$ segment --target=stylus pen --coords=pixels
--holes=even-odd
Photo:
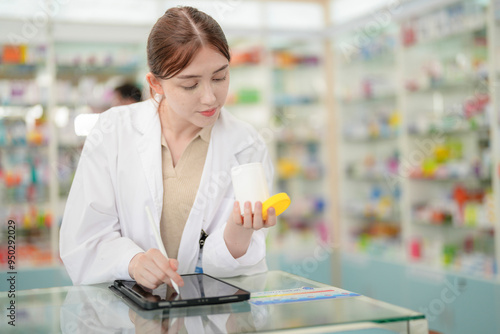
[[[148,206],[144,206],[150,223],[153,230],[156,241],[161,252],[167,259],[168,260],[169,259],[166,251],[162,241],[160,235],[159,231],[155,223],[152,215]],[[177,284],[171,279],[172,286],[173,286],[178,295],[180,295],[179,288]]]

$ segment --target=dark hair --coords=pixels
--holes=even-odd
[[[212,17],[201,11],[195,8],[186,6],[179,6],[167,10],[163,16],[159,18],[153,27],[148,38],[147,47],[147,59],[150,72],[159,79],[168,79],[174,76],[188,66],[197,52],[204,46],[210,47],[219,52],[230,61],[229,47],[225,36],[220,26]]]
[[[142,93],[140,89],[135,85],[130,83],[126,83],[122,85],[115,88],[114,91],[118,93],[122,98],[127,99],[125,98],[130,98],[139,103],[142,99]]]

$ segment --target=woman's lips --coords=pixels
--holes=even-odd
[[[209,117],[213,116],[216,113],[217,109],[218,108],[214,108],[209,110],[207,110],[199,113],[202,114],[204,116]]]

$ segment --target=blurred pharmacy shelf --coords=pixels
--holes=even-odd
[[[112,89],[123,80],[134,81],[139,70],[138,59],[141,55],[136,45],[90,44],[81,43],[77,45],[59,42],[50,45],[27,44],[17,45],[0,44],[1,55],[0,70],[0,167],[2,204],[0,208],[0,216],[3,223],[1,229],[2,236],[6,231],[8,219],[16,222],[16,267],[19,271],[42,269],[50,273],[55,266],[60,265],[58,253],[58,231],[66,197],[68,193],[83,145],[84,138],[75,136],[74,119],[78,114],[99,112],[111,107]],[[50,65],[48,53],[52,47],[56,55]],[[0,268],[6,268],[7,259],[1,256]],[[47,68],[53,67],[52,75]]]
[[[397,61],[396,52],[398,36],[398,26],[393,24],[378,32],[371,42],[361,46],[356,52],[339,52],[338,48],[348,50],[347,46],[351,45],[354,36],[351,32],[338,36],[335,41],[336,50],[335,69],[337,107],[340,126],[340,155],[341,233],[342,250],[351,253],[373,253],[384,257],[397,258],[401,255],[402,242],[401,186],[397,184],[392,187],[387,187],[388,173],[396,173],[400,163],[400,153],[401,113],[398,104],[397,86],[398,82],[397,74],[395,70]]]
[[[407,278],[418,273],[431,278],[467,280],[477,291],[498,289],[500,256],[499,116],[498,59],[500,48],[500,1],[422,1],[406,1],[392,16],[358,43],[360,35],[375,17],[367,16],[332,30],[336,55],[336,91],[338,116],[341,121],[340,174],[341,182],[342,279],[343,287],[403,306],[422,309],[433,299],[432,290]],[[459,319],[450,323],[441,315],[426,311],[431,329],[444,332],[465,333],[471,332],[458,314],[476,314],[466,302],[446,306],[447,317]],[[491,322],[478,327],[474,331],[490,331]],[[358,277],[374,277],[369,282]],[[416,291],[408,297],[407,291]]]
[[[342,128],[341,158],[343,206],[342,215],[342,249],[349,253],[366,254],[397,261],[416,261],[437,269],[461,271],[496,280],[500,278],[498,273],[499,253],[497,213],[500,193],[495,183],[498,178],[496,153],[492,148],[498,127],[498,107],[490,93],[492,88],[489,52],[492,41],[500,37],[491,32],[497,29],[488,18],[488,3],[484,1],[448,1],[425,9],[424,1],[420,1],[420,10],[412,12],[411,5],[403,6],[394,20],[382,27],[362,44],[353,46],[359,30],[353,28],[336,35],[337,56],[336,93]],[[432,226],[442,226],[448,229],[431,229]]]

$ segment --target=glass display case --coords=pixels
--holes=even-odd
[[[63,332],[128,331],[140,333],[145,331],[163,332],[167,329],[171,332],[201,333],[205,332],[230,333],[246,333],[250,332],[277,333],[287,330],[303,333],[316,333],[320,332],[337,333],[354,330],[365,332],[390,333],[412,333],[421,334],[428,333],[427,321],[422,313],[403,308],[363,296],[314,299],[298,302],[278,302],[262,304],[254,303],[255,297],[243,302],[212,305],[153,310],[144,310],[139,308],[128,299],[120,298],[107,288],[111,283],[83,286],[60,287],[19,292],[16,297],[16,312],[23,315],[15,320],[16,327],[9,326],[6,319],[0,325],[0,329],[6,333],[17,331],[46,333]],[[271,271],[263,274],[225,279],[229,283],[257,294],[278,294],[282,291],[308,290],[312,289],[336,291],[337,288],[280,271]],[[3,295],[0,300],[4,306],[10,303],[8,297]]]

